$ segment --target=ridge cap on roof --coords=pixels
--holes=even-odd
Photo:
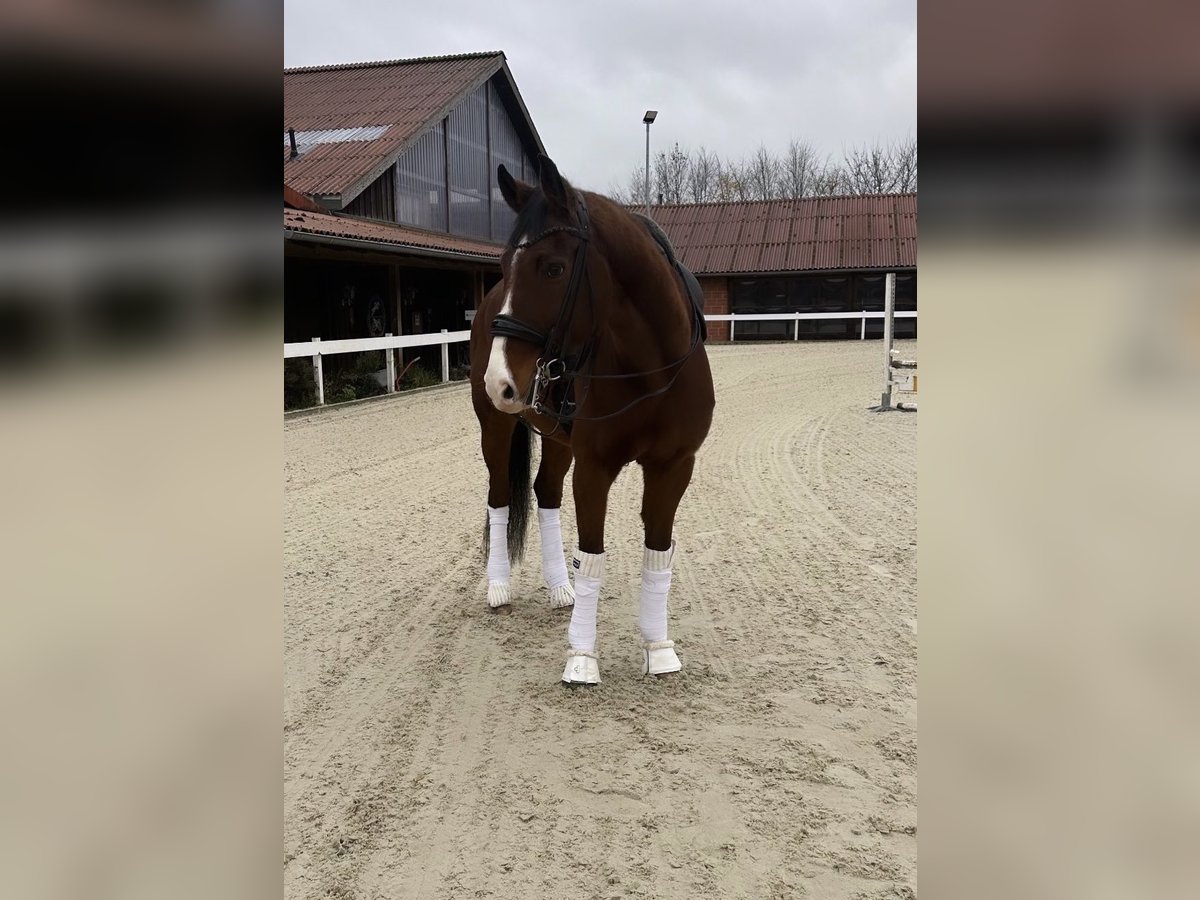
[[[913,191],[896,192],[818,195],[794,198],[773,198],[766,200],[744,200],[736,199],[694,202],[651,204],[651,209],[672,209],[727,205],[761,205],[829,200],[872,198],[903,197],[916,197],[918,192]],[[630,208],[644,209],[644,203],[630,204]]]
[[[284,68],[284,74],[287,74],[395,66],[420,63],[449,61],[478,58],[499,57],[507,59],[503,50],[493,50],[434,56],[428,56],[399,59],[366,61],[346,63],[327,64]]]

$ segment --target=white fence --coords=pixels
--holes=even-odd
[[[736,322],[766,321],[791,321],[795,323],[793,340],[799,340],[800,321],[813,320],[832,320],[857,319],[861,320],[860,339],[866,339],[866,324],[869,319],[882,319],[886,316],[884,311],[859,311],[857,312],[792,313],[706,315],[705,319],[709,322],[725,321],[730,323],[730,341],[735,340]],[[893,316],[901,318],[917,318],[917,311],[896,311]]]
[[[347,353],[384,350],[387,375],[387,392],[395,392],[396,371],[394,349],[441,345],[442,381],[449,382],[449,344],[470,340],[470,330],[450,332],[443,328],[441,333],[393,336],[389,334],[382,337],[324,341],[317,337],[308,342],[284,344],[284,358],[312,357],[318,405],[325,404],[323,377],[322,357]],[[799,323],[804,320],[861,319],[860,339],[865,339],[867,319],[884,319],[885,312],[842,312],[836,313],[739,314],[705,315],[706,322],[730,322],[730,341],[735,339],[736,322],[767,321],[795,322],[793,340],[799,340]],[[893,316],[900,318],[917,318],[917,311],[896,311]]]
[[[322,357],[339,354],[383,350],[385,354],[385,364],[387,372],[387,392],[395,392],[396,373],[394,349],[441,345],[442,383],[449,382],[449,344],[470,340],[470,330],[450,332],[443,328],[440,333],[395,336],[388,334],[382,337],[324,341],[316,337],[310,341],[284,345],[284,358],[312,357],[318,405],[325,405],[324,392]]]

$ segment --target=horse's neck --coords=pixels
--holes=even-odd
[[[642,222],[625,212],[628,228],[634,239],[624,241],[622,247],[614,252],[620,256],[610,263],[627,312],[633,321],[610,322],[618,333],[631,327],[644,329],[657,345],[665,345],[667,350],[677,350],[676,344],[686,345],[691,336],[688,300],[679,287],[679,281],[664,253]]]

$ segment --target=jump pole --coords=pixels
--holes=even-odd
[[[887,273],[885,279],[885,302],[883,330],[884,356],[884,390],[881,397],[880,410],[887,410],[892,409],[892,360],[895,278],[895,273]]]

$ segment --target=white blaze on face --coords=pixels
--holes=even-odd
[[[516,382],[509,368],[506,352],[507,337],[493,337],[488,365],[484,377],[485,390],[493,405],[498,409],[505,412],[516,412],[525,407]],[[510,272],[515,275],[508,284],[500,314],[511,315],[513,308],[513,296],[516,267],[518,259],[522,250],[515,250],[510,265]],[[506,388],[515,393],[510,401],[504,397]]]

